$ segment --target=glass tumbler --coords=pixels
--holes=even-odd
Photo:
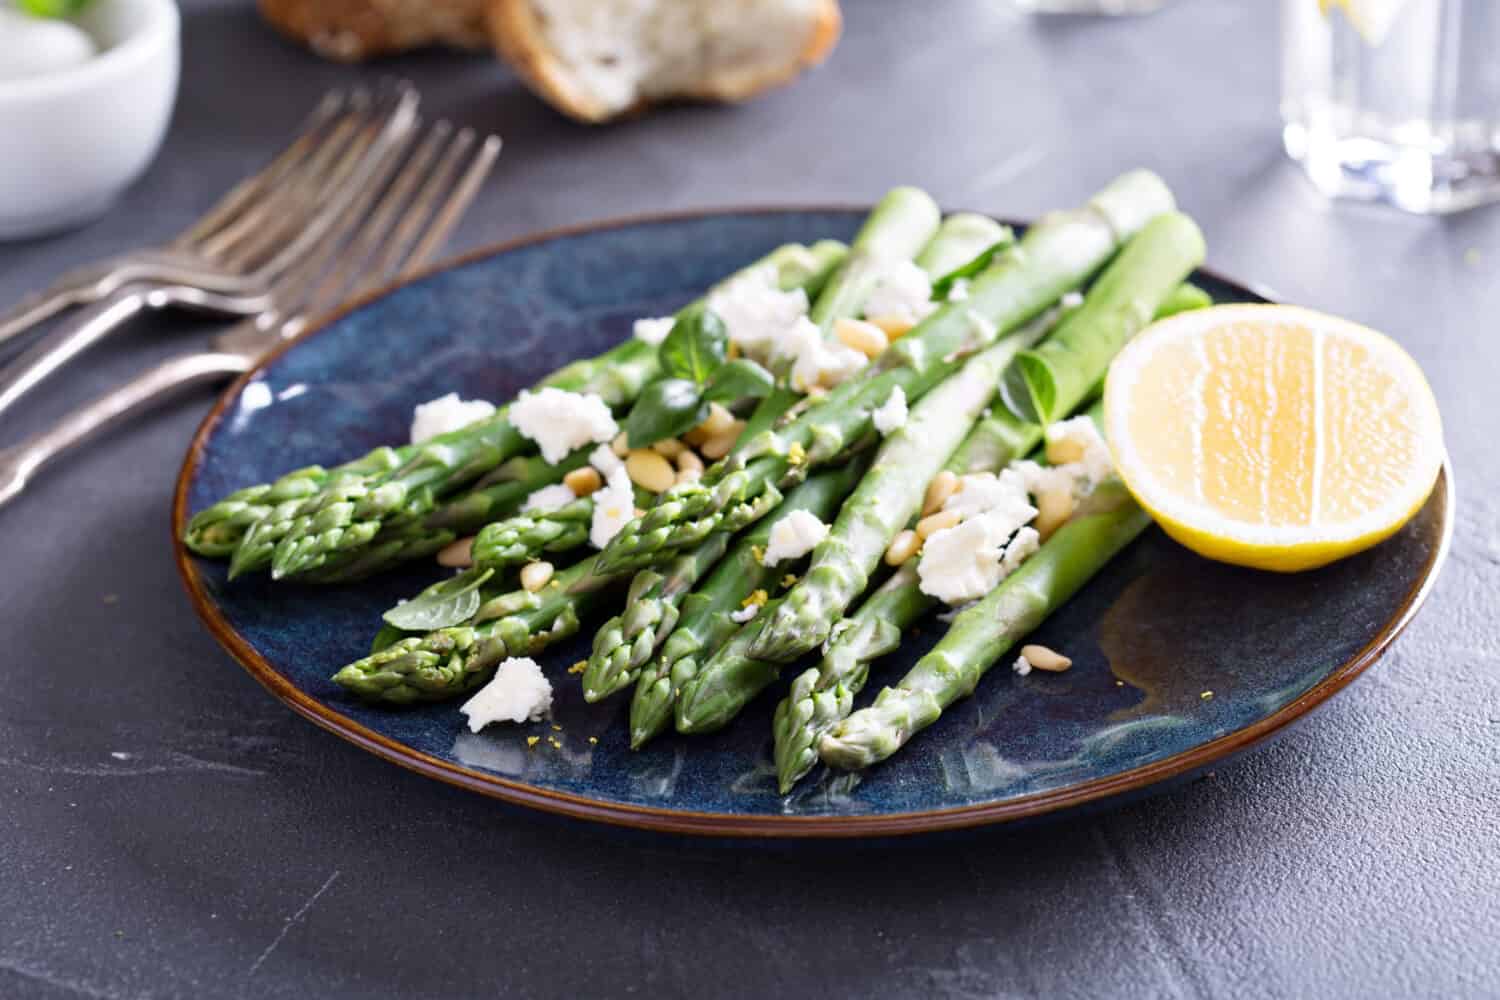
[[[1418,213],[1450,213],[1500,198],[1500,0],[1282,0],[1282,112],[1284,146],[1320,190],[1329,196],[1384,202]]]

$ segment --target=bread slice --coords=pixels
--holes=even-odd
[[[601,122],[665,99],[740,101],[793,79],[805,68],[821,62],[835,45],[842,25],[838,0],[489,0],[488,21],[493,44],[528,85],[565,114],[586,122]]]
[[[274,27],[327,58],[351,62],[389,53],[438,44],[480,49],[489,45],[486,17],[487,0],[258,0],[261,13]]]

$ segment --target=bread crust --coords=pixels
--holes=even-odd
[[[583,122],[598,123],[637,112],[654,102],[643,99],[626,109],[610,109],[574,83],[564,65],[551,50],[530,0],[488,0],[488,25],[493,46],[529,88],[564,113]],[[779,66],[754,72],[724,71],[679,92],[663,96],[660,101],[683,99],[733,102],[745,100],[790,81],[806,69],[823,61],[837,43],[843,24],[838,0],[821,0],[806,41],[796,56]]]
[[[490,45],[487,24],[487,0],[257,0],[262,16],[277,30],[327,58],[349,62],[435,44],[481,49]]]

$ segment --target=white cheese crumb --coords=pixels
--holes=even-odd
[[[1041,542],[1039,532],[1030,526],[1026,526],[1019,529],[1007,545],[1001,560],[1002,579],[1015,572],[1026,558],[1033,554],[1039,549]]]
[[[589,454],[589,462],[607,481],[617,469],[622,471],[624,467],[623,460],[615,454],[609,444],[601,444]]]
[[[634,488],[623,464],[620,463],[608,473],[606,486],[592,494],[594,502],[590,531],[590,542],[596,548],[602,550],[635,516]]]
[[[947,297],[947,301],[952,302],[968,300],[969,294],[969,280],[960,278],[954,281],[951,285]]]
[[[727,283],[709,295],[707,307],[724,322],[730,342],[738,345],[744,354],[758,360],[766,360],[799,317],[805,316],[810,305],[804,289],[783,291],[779,288],[776,268],[768,266],[756,269]]]
[[[523,435],[537,443],[545,461],[550,464],[560,463],[572,450],[592,442],[609,442],[620,430],[608,407],[597,394],[582,394],[549,387],[534,392],[523,390],[509,412],[510,423]]]
[[[468,717],[468,726],[471,732],[479,732],[484,726],[497,721],[525,722],[539,720],[551,712],[553,688],[535,660],[527,657],[505,659],[499,666],[493,679],[461,706],[460,711]]]
[[[761,604],[752,604],[731,613],[730,617],[733,622],[741,624],[748,622],[756,617],[760,610]]]
[[[875,428],[883,435],[888,435],[906,424],[909,414],[907,400],[903,389],[898,385],[892,391],[886,402],[873,411],[872,418]]]
[[[439,435],[460,429],[494,414],[495,408],[491,403],[481,400],[461,400],[457,393],[451,393],[415,407],[410,432],[411,444],[420,444]]]
[[[1082,305],[1084,301],[1083,295],[1076,291],[1069,291],[1061,297],[1059,304],[1063,309],[1069,310],[1074,309]]]
[[[827,536],[830,530],[828,525],[807,510],[796,510],[778,520],[771,530],[765,552],[761,561],[763,566],[771,567],[785,560],[793,560],[805,555]]]
[[[818,387],[831,388],[842,382],[869,362],[866,356],[840,343],[825,340],[819,327],[804,315],[798,318],[784,334],[773,351],[774,358],[783,363],[791,363],[791,387],[799,392],[806,393]]]
[[[944,511],[956,511],[961,518],[965,519],[1002,507],[1024,506],[1028,504],[1027,492],[1023,475],[1008,467],[998,475],[991,473],[975,473],[960,477],[958,488],[944,503]]]
[[[1027,676],[1033,669],[1030,663],[1024,655],[1020,655],[1013,665],[1013,669],[1016,674],[1020,676]]]
[[[1035,516],[1036,510],[1027,505],[1024,519],[1018,520],[1020,512],[994,511],[971,518],[954,527],[939,531],[926,538],[918,564],[919,590],[952,606],[979,599],[991,591],[1004,577],[1001,564],[1007,540],[1025,522]]]
[[[1113,462],[1108,447],[1093,420],[1086,416],[1078,416],[1051,424],[1046,428],[1045,437],[1049,445],[1065,442],[1073,445],[1075,449],[1082,452],[1082,458],[1075,463],[1082,466],[1082,471],[1090,486],[1096,485],[1111,476],[1114,471]]]
[[[549,513],[560,509],[576,499],[576,493],[565,483],[559,483],[541,488],[530,494],[522,507],[523,511],[539,511]]]
[[[876,285],[867,299],[863,311],[866,317],[892,317],[916,324],[938,307],[931,300],[931,284],[928,274],[910,260],[891,260],[881,265]]]
[[[643,318],[635,320],[633,324],[633,334],[635,338],[653,346],[660,345],[670,332],[675,323],[675,317],[668,316],[656,318]]]

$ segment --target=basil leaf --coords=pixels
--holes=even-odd
[[[631,410],[625,424],[628,445],[633,448],[642,448],[664,439],[678,436],[702,422],[708,416],[708,405],[696,383],[680,378],[664,378],[648,384]]]
[[[493,569],[481,571],[475,568],[430,586],[415,598],[392,608],[384,613],[383,618],[390,625],[406,631],[427,632],[460,624],[475,615],[482,603],[481,587],[494,573]]]
[[[704,384],[724,362],[728,345],[728,334],[724,323],[716,314],[701,306],[695,306],[682,312],[659,348],[659,358],[664,375],[691,381],[699,385]]]
[[[970,279],[984,270],[992,263],[995,256],[1010,247],[1014,242],[1013,236],[1008,233],[1006,237],[988,247],[974,258],[944,275],[932,283],[931,290],[932,301],[945,301],[957,281]]]
[[[703,398],[707,401],[721,401],[748,398],[762,398],[770,394],[774,387],[774,379],[770,372],[755,362],[741,358],[727,362],[719,368],[703,391]]]

